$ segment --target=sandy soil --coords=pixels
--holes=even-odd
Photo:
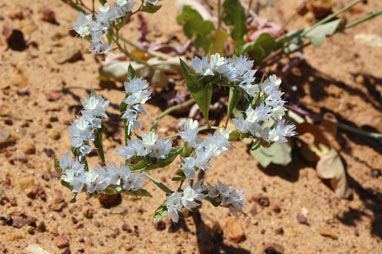
[[[0,151],[0,250],[4,253],[24,253],[27,246],[37,244],[50,253],[226,253],[263,253],[265,244],[274,243],[283,246],[285,253],[382,253],[382,176],[373,176],[382,166],[382,147],[381,142],[340,130],[337,137],[342,147],[341,155],[347,167],[348,178],[354,197],[350,200],[336,199],[332,190],[317,177],[314,165],[307,163],[298,151],[293,151],[293,163],[287,167],[274,166],[264,169],[247,153],[245,144],[234,143],[235,148],[211,162],[215,165],[206,173],[206,180],[216,184],[217,179],[245,190],[247,203],[244,210],[249,216],[240,216],[236,224],[244,229],[246,239],[238,244],[227,238],[227,234],[219,235],[219,230],[209,228],[217,223],[222,226],[230,217],[226,209],[213,207],[205,202],[201,210],[203,223],[196,229],[191,216],[175,226],[167,219],[160,225],[153,225],[153,211],[164,201],[164,195],[148,182],[145,187],[155,196],[149,200],[123,196],[120,203],[107,209],[95,198],[87,198],[85,194],[79,195],[75,204],[69,203],[73,193],[60,185],[53,168],[52,156],[60,157],[71,147],[67,132],[68,124],[80,108],[80,99],[85,97],[91,88],[111,101],[107,131],[106,151],[109,160],[122,160],[114,154],[114,148],[120,145],[122,134],[115,124],[119,117],[118,106],[124,96],[121,83],[106,86],[97,80],[99,65],[91,54],[86,54],[88,43],[67,34],[76,16],[76,11],[58,1],[19,1],[0,2],[0,27],[13,27],[22,31],[30,47],[21,51],[8,49],[3,35],[0,45],[0,130],[7,130],[17,140]],[[357,42],[354,38],[357,33],[381,34],[381,17],[328,39],[320,48],[309,47],[305,51],[305,61],[285,78],[290,83],[297,86],[300,105],[316,113],[333,112],[342,123],[382,132],[382,49]],[[173,0],[164,0],[162,9],[154,15],[145,15],[152,40],[160,40],[172,34],[185,41],[175,20],[176,12]],[[297,8],[297,1],[284,0],[276,2],[270,10],[263,10],[260,14],[282,24]],[[77,47],[82,53],[82,59],[71,63],[57,64],[53,59],[58,50]],[[382,8],[382,2],[374,0],[357,12],[350,14],[345,18],[354,19],[369,11]],[[146,129],[162,109],[152,105],[145,105],[147,115],[142,118]],[[57,24],[42,21],[40,7],[48,7],[55,12]],[[161,179],[168,179],[177,170],[176,163],[166,168],[152,174]],[[123,33],[134,42],[138,34],[135,16]],[[286,27],[290,30],[309,25],[305,18],[298,17]],[[160,124],[160,129],[175,125],[179,119],[168,115]],[[57,236],[64,236],[69,240],[69,247],[60,249],[56,246]],[[308,210],[308,225],[298,223],[296,215]],[[253,197],[260,194],[268,198],[270,204],[261,205],[253,201]],[[319,234],[324,229],[331,232],[332,238]],[[94,165],[97,161],[94,156],[90,163]],[[340,5],[351,1],[338,1]],[[175,187],[174,183],[167,181],[170,186]]]

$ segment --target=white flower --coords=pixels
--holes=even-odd
[[[142,188],[144,182],[146,178],[146,175],[143,173],[138,173],[134,174],[130,173],[129,177],[125,179],[125,181],[123,187],[124,189],[129,190],[136,191]]]
[[[194,147],[196,144],[197,140],[198,128],[199,126],[198,121],[190,119],[187,119],[185,124],[184,126],[184,130],[183,132],[179,132],[182,139],[190,144],[190,146]]]
[[[208,58],[204,57],[201,59],[197,57],[196,57],[192,59],[191,64],[195,71],[195,72],[204,76],[214,75],[213,70],[208,62]]]
[[[142,135],[142,143],[147,146],[154,146],[158,139],[158,137],[154,131],[150,131],[149,133]]]
[[[72,167],[71,155],[70,152],[67,152],[62,158],[62,160],[60,162],[60,167],[62,171],[63,172],[64,172]]]
[[[130,105],[139,104],[143,104],[148,100],[149,100],[151,96],[151,92],[147,90],[140,90],[142,91],[137,91],[137,92],[127,97],[124,101],[126,104]]]
[[[80,11],[76,19],[76,20],[73,24],[73,29],[82,37],[84,37],[90,34],[89,28],[88,24],[89,25],[92,19],[92,15],[85,15],[81,12]]]
[[[155,158],[158,159],[165,159],[171,150],[172,146],[172,142],[171,139],[159,139],[152,148],[152,152],[151,152],[150,156]]]
[[[91,42],[90,46],[89,47],[97,54],[105,54],[111,50],[113,46],[109,45],[108,41],[104,41],[106,42]]]
[[[200,188],[201,183],[199,182],[198,181],[198,186],[199,188],[195,190],[187,183],[183,191],[183,194],[181,198],[181,201],[183,205],[183,207],[189,210],[196,207],[200,205],[200,204],[195,201],[201,201],[204,197],[205,195],[201,193]]]
[[[98,186],[97,179],[98,175],[96,171],[97,170],[89,170],[91,171],[87,171],[84,173],[85,179],[85,183],[87,187],[87,191],[88,193],[92,193],[96,191]]]
[[[208,192],[207,196],[211,198],[215,198],[219,196],[220,194],[218,187],[219,186],[213,186],[209,184],[208,185]]]
[[[90,128],[89,122],[85,120],[85,118],[80,117],[82,118],[74,120],[73,124],[69,127],[69,135],[71,138],[72,143],[72,147],[77,147],[77,148],[83,145],[83,141],[93,140],[94,139],[92,130]]]
[[[100,96],[96,96],[90,95],[92,96],[88,96],[85,101],[81,101],[85,112],[90,114],[95,117],[107,117],[106,112],[106,110],[109,105],[109,101],[104,99]]]
[[[157,5],[158,4],[158,0],[144,0],[145,5],[148,3],[153,5]]]
[[[100,12],[106,13],[110,10],[109,5],[107,2],[105,4],[100,6],[99,9]]]
[[[183,158],[183,159],[181,167],[182,168],[184,173],[186,177],[186,178],[190,179],[194,179],[196,175],[195,165],[196,163],[195,158],[191,157],[190,157]]]
[[[124,86],[126,93],[128,93],[133,94],[148,88],[149,84],[147,81],[141,78],[137,77],[135,77],[128,82],[124,82]]]
[[[273,142],[279,143],[283,143],[287,142],[287,141],[286,137],[290,137],[296,135],[295,129],[295,125],[291,124],[286,124],[284,120],[280,121],[277,121],[273,129],[270,130],[269,133],[268,141]]]
[[[173,222],[177,223],[179,219],[178,211],[181,211],[182,209],[181,197],[179,193],[176,191],[170,195],[166,197],[167,203],[168,215],[171,219]]]

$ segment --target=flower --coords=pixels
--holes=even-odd
[[[184,141],[188,142],[190,146],[194,147],[196,145],[197,141],[198,128],[199,126],[198,121],[190,119],[187,119],[184,125],[184,130],[183,132],[179,132],[181,137]]]
[[[200,204],[195,201],[202,201],[202,199],[206,196],[200,192],[204,191],[203,190],[203,188],[201,188],[201,183],[200,181],[195,185],[195,189],[194,189],[187,183],[183,191],[183,196],[182,194],[181,200],[183,207],[189,210],[196,207],[200,205]]]
[[[179,219],[179,217],[178,212],[181,211],[182,208],[181,195],[176,191],[170,195],[166,197],[167,203],[168,216],[170,217],[173,222],[177,223]]]
[[[73,29],[82,37],[84,37],[90,34],[89,25],[92,19],[92,15],[85,15],[81,12],[79,12],[79,14],[76,19],[76,20],[73,24]]]
[[[87,97],[85,101],[81,101],[82,104],[84,108],[83,113],[84,114],[89,114],[95,117],[107,117],[106,112],[106,110],[109,105],[109,101],[104,99],[100,96],[97,96],[91,95]]]

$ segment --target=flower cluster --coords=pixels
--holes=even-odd
[[[81,164],[76,158],[73,163],[69,152],[65,154],[60,162],[60,167],[62,171],[61,175],[61,179],[72,187],[72,191],[76,193],[83,191],[85,189],[89,193],[102,192],[111,186],[118,186],[122,189],[128,191],[136,191],[143,187],[142,186],[146,177],[144,173],[131,173],[130,169],[127,165],[121,164],[118,170],[112,162],[107,166],[103,168],[99,167],[88,171],[85,170],[84,164]]]
[[[255,84],[255,75],[257,71],[253,69],[253,61],[249,60],[245,57],[241,56],[240,57],[234,56],[230,58],[224,58],[217,54],[213,54],[210,58],[204,57],[201,59],[196,57],[192,61],[192,66],[196,73],[205,76],[212,76],[217,75],[222,76],[226,79],[233,85],[242,88],[246,93],[247,100],[249,101],[249,105],[245,113],[245,117],[241,116],[237,118],[233,119],[236,128],[244,133],[248,133],[256,137],[260,137],[269,143],[274,142],[281,143],[287,141],[286,137],[294,136],[296,134],[294,130],[295,126],[290,124],[286,124],[283,119],[286,110],[284,106],[285,102],[282,98],[283,93],[278,89],[282,81],[274,75],[272,75],[264,81],[259,84]]]
[[[194,208],[200,206],[201,201],[205,198],[208,198],[218,205],[229,208],[231,213],[236,214],[239,212],[243,212],[242,208],[244,204],[243,195],[244,195],[244,191],[236,189],[232,190],[231,185],[224,185],[219,181],[217,186],[213,186],[209,184],[206,186],[202,185],[201,181],[198,181],[192,188],[188,182],[184,188],[183,193],[179,193],[178,191],[173,192],[171,195],[167,196],[167,209],[168,215],[173,222],[178,222],[179,218],[179,213],[182,213],[185,209],[190,211]]]
[[[99,8],[99,12],[92,14],[86,15],[80,12],[76,20],[73,24],[73,28],[81,37],[86,38],[90,40],[90,49],[99,54],[104,54],[108,52],[112,48],[109,43],[109,40],[105,39],[110,29],[118,19],[123,17],[130,13],[135,5],[135,1],[125,0],[113,0],[118,4],[111,7],[107,3]]]
[[[149,133],[142,135],[142,139],[137,139],[129,140],[127,145],[122,147],[118,149],[118,154],[125,157],[126,161],[136,156],[141,157],[150,156],[148,157],[159,159],[164,159],[170,152],[172,148],[172,143],[171,139],[159,139],[155,132],[149,132]]]
[[[146,114],[142,106],[151,96],[151,92],[147,89],[149,85],[147,81],[140,78],[133,78],[128,82],[124,82],[125,92],[127,93],[127,97],[124,99],[124,103],[127,105],[126,110],[122,115],[122,119],[126,119],[128,124],[128,134],[131,135],[133,128],[140,129],[140,124],[138,120],[138,113],[142,113]]]
[[[188,118],[184,126],[184,131],[179,134],[185,142],[194,149],[194,151],[191,156],[182,158],[181,170],[182,169],[186,177],[190,179],[194,179],[196,174],[196,170],[199,169],[206,170],[212,166],[208,163],[212,158],[216,157],[231,147],[228,141],[230,131],[228,130],[221,129],[221,133],[217,132],[207,138],[201,139],[197,139],[198,129],[199,125],[198,122]]]
[[[89,145],[89,141],[94,141],[94,135],[96,131],[102,127],[102,117],[107,117],[106,110],[110,102],[106,100],[99,96],[90,95],[86,100],[82,102],[84,108],[81,112],[81,116],[79,119],[75,119],[71,126],[69,128],[69,135],[71,139],[71,146],[78,149],[80,153],[80,157],[82,157],[89,153],[90,153],[91,149]]]
[[[213,186],[209,184],[208,185],[208,197],[218,202],[220,206],[227,207],[229,208],[231,213],[233,214],[237,214],[238,212],[243,213],[242,208],[244,204],[244,200],[243,199],[244,195],[244,191],[242,190],[236,189],[232,189],[232,185],[225,185],[218,181],[218,185],[217,186]]]

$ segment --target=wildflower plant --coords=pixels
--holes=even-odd
[[[139,116],[146,113],[143,106],[151,97],[148,81],[136,76],[131,64],[128,69],[128,78],[124,83],[125,97],[119,106],[124,128],[124,145],[116,149],[115,153],[122,157],[124,162],[119,165],[107,160],[104,153],[102,138],[104,128],[103,119],[107,117],[108,101],[92,92],[82,103],[83,108],[69,128],[72,149],[59,160],[55,158],[55,167],[61,178],[61,184],[76,194],[85,192],[91,195],[124,193],[137,196],[151,197],[150,193],[142,187],[149,180],[164,192],[162,205],[155,211],[154,218],[155,223],[166,215],[174,222],[178,222],[179,217],[198,208],[204,200],[214,205],[228,208],[231,213],[236,214],[243,213],[244,199],[244,190],[239,190],[228,184],[223,184],[218,180],[216,185],[204,183],[202,179],[197,179],[198,172],[207,170],[212,167],[211,160],[232,148],[231,142],[241,138],[250,138],[255,141],[256,147],[267,147],[275,143],[286,143],[288,138],[295,135],[295,126],[285,120],[285,102],[280,87],[281,80],[274,75],[260,80],[255,77],[254,62],[243,55],[233,55],[228,58],[216,53],[201,58],[197,57],[193,58],[190,64],[180,59],[181,70],[188,88],[206,120],[207,124],[200,127],[198,120],[187,119],[182,129],[176,134],[165,137],[159,137],[156,132],[158,122],[162,115],[154,121],[150,131],[139,135],[135,132],[141,128]],[[139,11],[155,12],[160,7],[157,0],[143,0],[137,10],[133,11],[136,2],[129,0],[115,0],[111,7],[106,1],[100,1],[102,4],[98,12],[94,10],[94,6],[85,10],[73,2],[68,0],[80,13],[73,25],[73,29],[83,38],[89,41],[91,50],[98,54],[104,54],[113,49],[112,43],[128,55],[128,52],[120,46],[118,32],[130,16]],[[226,120],[222,126],[211,126],[209,119],[209,111],[213,90],[216,86],[229,90]],[[178,171],[171,180],[179,182],[179,187],[174,191],[150,174],[151,170],[164,168],[174,162],[179,157]],[[93,145],[97,149],[102,164],[94,167],[89,166],[87,159]],[[208,136],[201,137],[200,132],[206,130],[215,131]],[[184,141],[179,145],[174,145],[173,138],[180,138]],[[229,120],[233,122],[234,128],[228,129]],[[233,110],[237,112],[233,118]]]

